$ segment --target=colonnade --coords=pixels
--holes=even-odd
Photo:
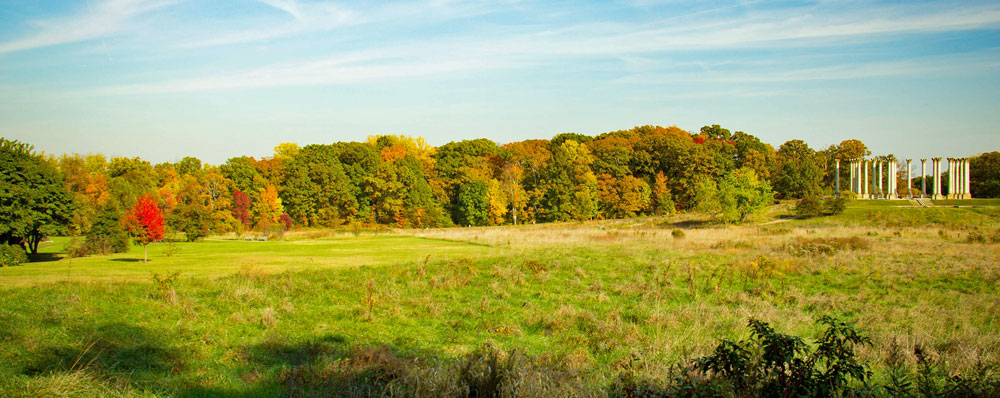
[[[849,160],[850,190],[863,199],[898,199],[902,197],[909,198],[914,198],[912,182],[912,159],[906,159],[906,171],[907,189],[904,195],[899,194],[897,185],[898,173],[898,161],[892,156],[881,159],[877,158],[869,159],[862,158]],[[972,199],[969,180],[971,173],[970,162],[969,158],[947,158],[948,182],[949,192],[945,196],[942,185],[942,157],[931,158],[932,192],[927,193],[927,159],[920,159],[921,177],[921,185],[919,197],[929,197],[933,199]],[[837,183],[839,187],[839,171]]]

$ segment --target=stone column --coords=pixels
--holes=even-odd
[[[935,200],[940,198],[939,197],[942,191],[940,184],[941,180],[940,171],[940,162],[941,158],[940,157],[936,158],[932,158],[933,163],[932,167],[933,179],[933,192],[931,198]]]
[[[894,199],[899,199],[898,190],[898,164],[897,160],[893,157],[892,164],[892,171],[891,176],[892,186],[892,190],[891,195],[892,193]]]
[[[912,192],[912,186],[911,163],[912,159],[906,159],[906,163],[907,171],[906,169],[907,181],[907,192],[906,197],[910,199],[914,198],[913,197]]]
[[[862,196],[867,198],[870,193],[869,178],[869,162],[863,159],[862,159],[861,163],[862,163],[863,184],[862,185]]]
[[[971,190],[971,159],[967,158],[965,160],[965,185],[964,192],[966,196],[966,199],[972,199]]]
[[[948,166],[949,178],[948,176],[949,192],[945,197],[949,199],[955,199],[955,178],[956,174],[955,171],[955,158],[948,158]]]
[[[880,160],[876,160],[875,163],[876,172],[874,173],[877,179],[877,183],[876,199],[884,198],[883,184],[882,171],[884,162]]]
[[[897,181],[896,175],[897,167],[897,162],[895,158],[891,157],[889,162],[888,179],[888,187],[889,185],[888,198],[891,199],[897,199],[898,196],[897,191]]]
[[[955,192],[954,199],[963,199],[964,189],[964,159],[957,158],[955,159],[956,173],[956,180]]]
[[[840,196],[840,161],[838,158],[835,162],[835,198],[839,198]]]
[[[926,158],[922,158],[924,159],[921,159],[922,179],[921,198],[925,197],[927,194],[926,185],[926,176],[927,178],[926,169]]]

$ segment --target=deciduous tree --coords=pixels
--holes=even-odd
[[[32,253],[37,253],[38,246],[44,237],[65,232],[73,207],[72,198],[65,188],[63,175],[40,155],[34,153],[32,146],[17,141],[0,138],[0,243],[20,244]]]
[[[147,248],[148,244],[162,240],[164,236],[164,219],[161,211],[158,205],[152,197],[148,195],[137,199],[136,203],[131,210],[126,213],[122,220],[123,226],[135,240],[143,246],[144,250],[144,262],[148,262],[148,252]]]

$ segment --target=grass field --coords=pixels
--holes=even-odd
[[[600,397],[625,369],[651,379],[671,373],[670,365],[709,353],[719,340],[746,338],[749,317],[767,321],[778,330],[813,340],[821,330],[815,321],[825,314],[848,320],[873,341],[857,353],[874,371],[873,380],[885,380],[893,360],[915,367],[915,348],[920,347],[955,375],[1000,361],[1000,242],[1000,207],[921,208],[893,202],[857,201],[843,215],[802,220],[778,218],[789,206],[776,207],[767,222],[725,228],[704,222],[695,215],[558,224],[400,231],[384,236],[314,238],[307,234],[282,242],[209,241],[178,244],[179,252],[166,258],[161,244],[150,245],[151,263],[141,263],[141,246],[123,255],[70,259],[52,253],[48,261],[0,270],[0,391],[26,396],[358,396],[382,394],[404,384],[424,386],[417,395],[449,395],[447,387],[462,384],[447,371],[485,345],[526,354],[532,364],[561,370],[558,386],[579,385]],[[150,275],[180,271],[176,279],[156,282]],[[65,240],[57,239],[44,250],[56,254]],[[563,396],[556,387],[536,396]]]
[[[334,237],[319,239],[297,239],[261,242],[232,239],[211,239],[194,243],[173,242],[174,255],[166,256],[171,249],[163,243],[153,244],[148,247],[151,261],[143,263],[143,247],[135,245],[129,252],[106,256],[68,258],[64,253],[64,247],[71,239],[60,236],[40,245],[38,261],[24,267],[0,268],[0,284],[5,285],[77,280],[82,281],[149,280],[152,273],[180,272],[186,277],[214,277],[230,275],[245,269],[268,273],[372,265],[395,265],[423,260],[428,256],[437,259],[476,256],[491,252],[488,247],[462,242],[454,242],[401,235],[381,235],[358,237]]]

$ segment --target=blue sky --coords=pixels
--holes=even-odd
[[[100,0],[78,1],[5,0],[0,8],[0,135],[29,142],[44,151],[139,156],[154,162],[175,161],[188,154],[216,164],[238,155],[266,156],[280,142],[305,144],[364,139],[369,134],[421,135],[436,146],[454,140],[485,137],[501,143],[531,138],[548,138],[563,131],[594,134],[646,124],[677,125],[692,132],[709,123],[754,134],[775,145],[799,137],[819,149],[847,138],[862,138],[875,153],[905,157],[964,156],[1000,148],[1000,1],[783,1],[695,2],[644,0],[612,2],[453,1],[391,2],[333,2],[294,0]]]

